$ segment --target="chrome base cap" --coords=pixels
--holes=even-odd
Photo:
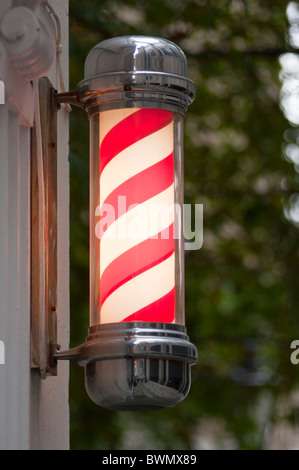
[[[85,367],[85,384],[87,392],[92,401],[104,408],[113,410],[124,411],[153,410],[168,408],[179,404],[189,393],[191,381],[190,365],[184,362],[164,359],[129,358],[127,359],[118,359],[103,361],[92,362]]]
[[[86,390],[92,401],[104,408],[122,411],[151,410],[167,408],[177,405],[187,396],[191,385],[191,365],[197,361],[197,351],[194,345],[189,342],[185,327],[172,324],[149,324],[136,322],[119,324],[100,325],[90,328],[90,333],[85,344],[87,353],[89,343],[93,357],[90,361],[82,353],[82,361],[85,365],[85,380]],[[101,351],[101,355],[96,358],[97,344]]]

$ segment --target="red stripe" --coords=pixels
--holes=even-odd
[[[148,239],[140,243],[127,251],[111,262],[104,271],[100,280],[100,305],[102,305],[109,295],[122,285],[140,274],[157,265],[174,253],[175,246],[173,224],[169,228],[169,237],[164,239],[162,238],[164,234],[165,230],[157,234],[157,238]]]
[[[111,224],[127,211],[130,206],[134,204],[140,204],[164,191],[173,184],[174,180],[173,151],[169,156],[157,163],[135,175],[127,180],[110,193],[104,202],[105,205],[108,204],[114,208],[115,214],[115,220],[109,220],[105,216],[105,222],[100,231],[100,239]],[[119,197],[125,197],[125,204],[119,204]]]
[[[170,292],[161,298],[147,306],[141,309],[121,321],[125,322],[137,321],[154,322],[159,322],[172,323],[175,318],[175,287]]]
[[[173,113],[165,110],[149,109],[140,109],[140,110],[127,117],[114,126],[107,134],[102,141],[100,148],[100,174],[107,164],[119,153],[136,142],[164,127],[172,121],[173,117]]]

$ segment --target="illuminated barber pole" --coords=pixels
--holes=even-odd
[[[100,116],[99,187],[100,205],[95,209],[100,218],[95,228],[99,247],[96,260],[98,276],[96,280],[96,323],[105,323],[125,321],[173,322],[175,318],[175,249],[174,226],[174,171],[173,112],[155,109],[124,109],[103,112]]]
[[[194,84],[188,79],[186,58],[179,47],[167,40],[141,36],[127,36],[104,41],[93,48],[88,55],[85,64],[85,77],[75,92],[67,94],[68,101],[84,107],[88,112],[90,123],[90,325],[85,343],[72,350],[55,354],[58,359],[74,358],[85,368],[85,381],[87,393],[94,402],[106,408],[118,410],[147,410],[171,407],[183,400],[189,392],[191,381],[191,366],[197,361],[197,350],[189,340],[185,326],[184,292],[183,181],[183,122],[185,111],[194,98],[195,92]]]

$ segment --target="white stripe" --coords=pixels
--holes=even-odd
[[[100,145],[105,137],[112,128],[129,116],[139,111],[139,108],[125,108],[123,109],[114,109],[110,111],[102,111],[100,114]]]
[[[123,109],[118,109],[114,110],[104,111],[100,113],[100,144],[109,131],[119,123],[127,117],[136,112],[139,111],[139,108],[127,108]]]
[[[111,262],[125,252],[134,246],[168,228],[174,222],[174,186],[173,184],[167,189],[127,212],[110,225],[102,237],[100,247],[100,276]]]
[[[110,193],[125,181],[167,157],[173,150],[173,123],[170,124],[148,136],[133,144],[114,157],[105,167],[100,177],[100,204],[102,204]],[[97,207],[97,212],[100,210]]]
[[[121,321],[130,315],[145,307],[155,301],[161,298],[172,290],[175,284],[174,278],[175,268],[175,257],[174,254],[163,262],[144,272],[129,281],[120,287],[109,296],[102,305],[100,313],[100,322],[103,323],[117,322]]]

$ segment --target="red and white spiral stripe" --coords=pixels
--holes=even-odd
[[[100,117],[100,202],[95,215],[103,215],[101,209],[107,205],[114,208],[115,218],[106,221],[100,236],[99,258],[97,261],[98,281],[100,285],[98,298],[96,304],[96,316],[99,323],[126,321],[173,322],[175,318],[175,254],[174,231],[174,213],[170,211],[168,217],[161,217],[157,209],[157,216],[153,218],[153,208],[174,206],[173,118],[173,113],[164,110],[148,109],[124,109],[101,112]],[[123,230],[129,219],[142,228],[144,224],[144,214],[151,213],[151,219],[146,231],[140,230],[132,237],[123,235]]]

